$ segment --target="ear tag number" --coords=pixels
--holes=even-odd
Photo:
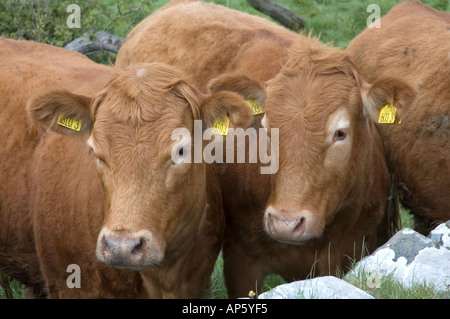
[[[252,115],[254,115],[263,114],[265,111],[263,106],[259,104],[256,100],[247,100],[247,102],[251,108],[252,110]]]
[[[60,113],[58,117],[57,123],[61,126],[65,127],[72,130],[79,132],[81,130],[82,122],[81,120],[71,117],[65,117],[65,115],[64,113]]]
[[[215,134],[223,135],[227,135],[229,126],[230,120],[227,115],[227,117],[225,119],[221,119],[221,120],[216,119],[213,125],[212,132]]]
[[[378,123],[383,124],[392,124],[396,123],[396,114],[397,109],[395,106],[387,104],[380,111],[379,120],[378,118]],[[399,120],[398,122],[397,120],[397,124],[401,124],[401,120]]]

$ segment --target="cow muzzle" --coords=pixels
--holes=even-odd
[[[299,245],[304,243],[304,242],[313,238],[308,230],[312,220],[310,211],[305,210],[297,212],[291,212],[284,210],[278,210],[272,206],[268,206],[264,214],[264,227],[267,234],[272,238],[280,242]]]
[[[143,230],[136,232],[131,232],[120,230],[111,230],[104,227],[100,233],[97,241],[96,254],[97,259],[101,262],[115,267],[120,269],[137,270],[142,270],[150,266],[160,264],[164,258],[164,250],[158,245],[151,232],[147,230]]]

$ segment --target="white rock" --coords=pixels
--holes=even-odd
[[[428,236],[428,237],[439,245],[448,249],[450,249],[450,220],[445,223],[443,223],[439,225],[433,230],[432,230]]]
[[[371,255],[366,257],[357,263],[355,267],[346,276],[358,276],[363,270],[370,275],[381,277],[391,275],[406,287],[410,287],[417,283],[425,283],[429,285],[433,285],[436,290],[445,291],[450,290],[450,250],[442,247],[438,245],[430,239],[420,234],[409,229],[404,229],[395,234],[387,243],[379,248]]]
[[[294,282],[277,286],[271,290],[262,294],[257,298],[262,299],[373,299],[374,297],[369,294],[345,281],[332,276],[327,276],[323,277],[319,277],[312,279]]]

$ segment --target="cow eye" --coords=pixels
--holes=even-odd
[[[94,155],[94,159],[97,165],[102,166],[106,166],[105,162],[98,157],[95,153],[93,153]]]
[[[106,166],[105,162],[101,160],[101,159],[96,156],[94,156],[95,161],[98,165],[102,166]]]
[[[346,139],[347,135],[347,130],[345,129],[339,129],[335,131],[333,138],[333,144],[339,141],[342,141]]]
[[[188,163],[189,161],[189,148],[188,148],[185,146],[178,146],[178,148],[175,148],[172,152],[171,158],[173,166],[181,163]]]
[[[190,163],[191,155],[191,135],[184,134],[181,140],[174,144],[172,146],[170,150],[170,157],[169,162],[173,165],[177,165],[183,163]]]
[[[337,139],[342,139],[346,137],[346,132],[342,131],[344,130],[339,130],[337,131],[336,131],[335,135]]]
[[[105,162],[102,160],[96,155],[92,146],[89,146],[89,153],[94,155],[94,159],[97,165],[104,166],[106,166]]]

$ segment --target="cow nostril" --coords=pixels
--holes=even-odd
[[[307,225],[307,221],[305,216],[300,216],[288,213],[282,210],[275,212],[267,212],[266,229],[269,235],[273,238],[280,241],[291,242],[296,242],[300,240],[304,234],[306,230]]]
[[[131,250],[131,254],[135,254],[140,253],[144,250],[145,246],[145,240],[143,238],[139,238],[138,240],[137,238],[134,244],[134,245]]]
[[[116,239],[114,238],[110,238],[107,236],[103,236],[102,241],[101,240],[102,245],[106,251],[116,248],[118,245],[118,243]]]
[[[306,221],[305,217],[301,217],[297,222],[297,224],[294,228],[293,230],[293,234],[296,236],[300,236],[304,233],[306,225]]]
[[[145,239],[141,237],[137,238],[130,237],[112,236],[103,236],[101,242],[103,249],[105,253],[110,253],[131,254],[137,254],[142,252],[145,247]]]
[[[149,231],[144,230],[136,232],[131,232],[129,231],[120,233],[106,229],[99,235],[96,250],[96,256],[99,261],[108,265],[110,265],[120,269],[141,270],[146,268],[151,265],[159,264],[164,258],[164,251],[157,242]]]
[[[270,213],[268,213],[268,227],[270,234],[274,234],[276,230],[275,229],[273,218],[272,214]]]

